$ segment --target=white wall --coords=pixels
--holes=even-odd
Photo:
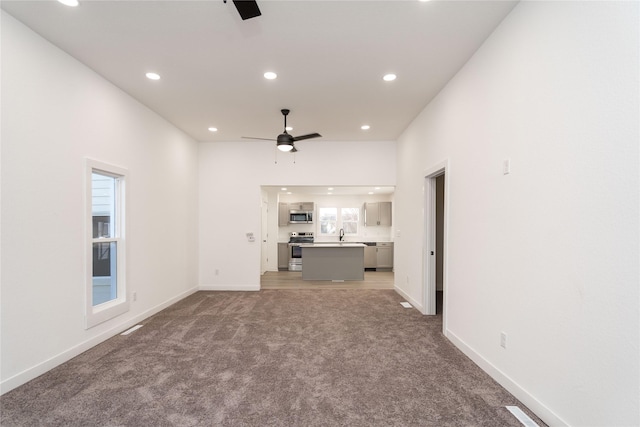
[[[292,154],[279,153],[275,164],[275,144],[263,141],[216,143],[201,143],[199,152],[200,194],[200,262],[200,289],[258,290],[260,282],[260,239],[253,243],[247,241],[245,234],[251,232],[260,237],[261,217],[261,186],[326,185],[366,185],[395,186],[395,142],[339,142],[320,140],[309,140],[296,144],[299,151],[294,158]],[[276,202],[269,199],[270,209],[274,216],[273,225],[277,214]],[[271,260],[277,256],[274,249]]]
[[[167,304],[195,290],[197,285],[197,143],[90,70],[37,35],[2,11],[2,172],[1,245],[2,267],[1,288],[2,390],[6,391],[57,365],[140,320]],[[130,312],[88,330],[84,329],[85,257],[85,156],[128,169],[127,280],[129,291],[137,293],[137,301],[130,304]]]
[[[521,2],[441,93],[406,130],[398,142],[396,204],[396,227],[418,231],[396,239],[396,284],[416,301],[422,301],[421,256],[424,228],[421,216],[412,214],[424,208],[422,188],[425,171],[447,160],[447,231],[445,293],[446,334],[471,357],[552,425],[597,426],[640,425],[639,390],[639,130],[639,2]],[[511,159],[512,173],[502,175],[502,160]],[[500,348],[500,331],[508,333],[508,349]]]

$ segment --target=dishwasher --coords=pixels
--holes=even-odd
[[[366,246],[364,249],[364,265],[365,271],[370,270],[375,271],[377,267],[377,259],[376,242],[363,242]]]

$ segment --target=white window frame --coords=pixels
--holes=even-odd
[[[345,233],[345,235],[352,236],[357,236],[359,235],[362,218],[361,217],[361,209],[358,207],[351,207],[327,206],[323,206],[318,208],[317,221],[317,235],[320,236],[330,237],[339,235],[339,230],[344,229],[343,222],[343,210],[348,209],[358,209],[357,233]],[[336,227],[334,233],[322,233],[320,209],[336,209],[336,219],[335,223]]]
[[[317,214],[317,234],[320,236],[337,236],[339,228],[338,225],[340,218],[340,209],[334,206],[324,206],[322,207],[318,207]],[[334,233],[322,233],[321,217],[322,218],[320,213],[321,209],[336,209],[336,218],[335,223],[336,227]]]
[[[339,220],[340,224],[340,228],[342,229],[346,228],[344,226],[345,221],[344,220],[344,211],[348,209],[356,209],[358,213],[358,219],[359,220],[355,221],[356,227],[356,232],[354,233],[349,233],[345,231],[345,235],[352,236],[359,236],[361,217],[360,213],[361,209],[358,207],[341,207],[340,210]],[[353,221],[347,221],[350,222],[355,222]]]
[[[88,329],[122,314],[129,310],[129,301],[127,297],[126,280],[126,241],[125,237],[126,223],[126,184],[128,172],[126,169],[87,158],[85,169],[85,234],[86,238],[85,243],[86,250],[85,261],[85,328]],[[116,298],[107,302],[94,306],[93,301],[93,243],[107,243],[116,242],[116,267],[117,289]],[[96,239],[93,238],[93,217],[92,206],[93,200],[92,173],[113,177],[116,181],[114,223],[114,232],[113,237]]]

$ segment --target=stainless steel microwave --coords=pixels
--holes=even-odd
[[[294,224],[313,224],[313,213],[314,212],[310,211],[290,210],[289,215],[289,223]]]

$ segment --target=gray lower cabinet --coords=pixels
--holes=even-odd
[[[301,246],[302,254],[302,280],[318,280],[359,281],[364,280],[364,245],[355,243],[352,245],[346,246],[332,245],[319,245]]]
[[[393,269],[393,242],[379,242],[376,246],[376,259],[377,263],[376,268],[379,269]]]
[[[289,254],[289,248],[288,243],[278,243],[278,270],[288,270]]]

